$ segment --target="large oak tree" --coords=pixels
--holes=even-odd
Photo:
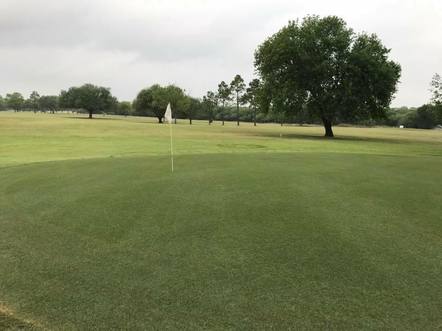
[[[117,106],[117,100],[111,93],[109,88],[102,87],[89,84],[85,84],[79,87],[72,87],[65,91],[61,91],[59,99],[60,106],[64,108],[79,109],[83,109],[87,111],[91,120],[94,112],[95,113],[113,109]]]
[[[24,104],[25,100],[22,94],[18,92],[12,92],[14,93],[7,94],[6,97],[6,106],[9,108],[15,110],[13,111],[18,111],[22,109]]]
[[[162,122],[168,103],[170,103],[174,117],[179,113],[185,114],[190,102],[185,94],[184,90],[177,86],[173,85],[169,85],[164,87],[156,84],[140,91],[133,103],[133,106],[137,115],[145,116],[149,116],[153,114],[157,118],[159,123],[163,123]]]
[[[366,118],[377,118],[384,115],[394,95],[401,71],[400,65],[388,59],[390,50],[385,47],[376,35],[363,33],[355,34],[342,19],[332,16],[321,18],[317,16],[309,16],[300,22],[292,21],[258,47],[255,56],[255,66],[269,94],[270,106],[275,110],[282,113],[296,113],[306,110],[323,122],[326,137],[333,137],[332,125],[338,121],[343,121]]]

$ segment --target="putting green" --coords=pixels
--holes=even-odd
[[[315,329],[435,329],[441,325],[442,216],[442,131],[337,128],[338,140],[321,139],[322,128],[310,127],[249,126],[209,126],[201,121],[191,127],[183,124],[174,127],[177,154],[174,173],[169,173],[168,132],[165,127],[137,118],[98,119],[91,121],[63,116],[0,113],[0,227],[0,326],[45,329],[200,329]]]

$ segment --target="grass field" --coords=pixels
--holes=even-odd
[[[176,160],[174,174],[170,172],[168,127],[146,118],[97,117],[93,120],[64,115],[0,112],[0,328],[65,330],[108,329],[361,329],[434,330],[442,327],[442,131],[404,130],[389,128],[335,128],[336,139],[323,139],[323,128],[290,126],[242,124],[239,128],[229,122],[225,127],[198,122],[191,126],[184,121],[174,126]]]

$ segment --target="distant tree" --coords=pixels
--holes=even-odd
[[[162,123],[162,119],[164,115],[164,111],[160,109],[160,113],[156,114],[153,108],[153,90],[155,86],[141,90],[133,102],[132,106],[135,111],[135,114],[141,116],[149,116],[152,111],[158,119],[159,123]]]
[[[242,105],[244,101],[243,96],[246,86],[243,79],[240,75],[236,75],[232,81],[230,85],[230,88],[233,93],[235,98],[236,106],[237,114],[236,112],[237,122],[238,127],[240,125],[239,120],[240,116],[239,109],[241,103]]]
[[[161,123],[167,106],[170,102],[174,116],[178,113],[184,113],[185,109],[184,109],[187,105],[184,99],[186,98],[183,90],[175,85],[170,85],[165,87],[155,84],[148,88],[141,90],[134,101],[133,106],[137,114],[143,116],[148,116],[151,114],[158,118],[158,122]]]
[[[35,113],[39,110],[39,102],[40,96],[38,92],[37,91],[33,91],[30,95],[28,101],[29,108]]]
[[[262,84],[260,80],[258,79],[253,79],[249,84],[249,85],[244,96],[243,101],[248,103],[250,108],[251,108],[253,115],[253,120],[254,126],[256,126],[257,112],[260,107],[262,107],[264,99]]]
[[[442,78],[439,74],[435,74],[432,79],[431,86],[432,98],[432,102],[437,105],[442,105]]]
[[[12,109],[17,112],[18,111],[22,109],[25,101],[21,93],[17,92],[12,92],[14,93],[8,94],[6,96],[6,104],[8,108]]]
[[[442,125],[442,104],[438,104],[434,106],[434,109],[436,125]]]
[[[405,127],[422,129],[431,129],[435,127],[438,123],[438,106],[429,104],[428,105],[424,105],[416,109],[412,109],[409,113],[407,113],[405,117],[401,122]]]
[[[54,113],[56,112],[59,106],[59,97],[54,95],[48,95],[46,96],[44,95],[39,98],[39,109],[46,112],[47,111]]]
[[[66,108],[77,109],[83,109],[88,112],[90,120],[92,118],[94,113],[107,111],[115,108],[117,104],[117,100],[111,93],[109,88],[102,87],[89,84],[85,84],[79,87],[72,87],[65,91],[61,91],[60,98],[60,105]]]
[[[438,108],[432,105],[425,105],[423,106],[418,108],[416,112],[416,127],[419,128],[426,129],[430,129],[434,128],[437,124],[437,118],[436,109]]]
[[[224,121],[225,109],[227,103],[231,100],[231,96],[232,92],[229,86],[223,80],[218,86],[218,92],[217,97],[219,101],[220,101],[222,106],[221,111],[221,115],[222,125],[224,125]]]
[[[185,117],[189,119],[191,124],[195,111],[194,109],[190,109],[191,102],[189,98],[185,93],[185,90],[175,85],[169,85],[164,88],[163,98],[166,100],[164,110],[166,109],[168,103],[172,104],[171,105],[172,111],[176,124],[176,119],[179,115]]]
[[[122,101],[120,102],[119,102],[117,107],[116,112],[117,115],[121,115],[128,116],[132,111],[132,106],[131,102],[126,101]]]
[[[179,104],[179,106],[182,110],[181,112],[183,113],[185,117],[189,119],[189,124],[192,125],[192,121],[195,117],[201,110],[202,106],[201,101],[196,98],[195,98],[187,96],[181,100]]]
[[[275,110],[285,113],[297,113],[304,109],[322,121],[325,129],[325,136],[333,137],[332,125],[339,120],[370,118],[376,118],[384,115],[396,90],[401,71],[400,65],[388,59],[390,50],[384,46],[376,35],[361,34],[357,35],[346,24],[342,19],[332,16],[321,18],[317,16],[309,16],[301,22],[292,21],[258,47],[255,56],[255,66],[262,79]]]
[[[206,96],[203,97],[203,104],[207,112],[208,116],[209,126],[213,122],[214,116],[215,111],[218,106],[218,98],[217,94],[211,91],[208,91],[206,95]]]
[[[5,101],[1,95],[0,96],[0,111],[5,110],[6,108]]]
[[[21,107],[21,111],[25,111],[32,110],[31,100],[28,98],[24,98],[24,101]]]

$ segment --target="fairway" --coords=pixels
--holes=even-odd
[[[322,127],[240,124],[228,123],[224,126],[196,120],[191,127],[185,119],[174,125],[175,173],[170,173],[169,128],[149,118],[108,116],[89,120],[79,115],[0,112],[0,328],[47,329],[51,330],[120,329],[364,329],[433,330],[442,327],[442,130],[335,127],[336,139],[324,139]]]

